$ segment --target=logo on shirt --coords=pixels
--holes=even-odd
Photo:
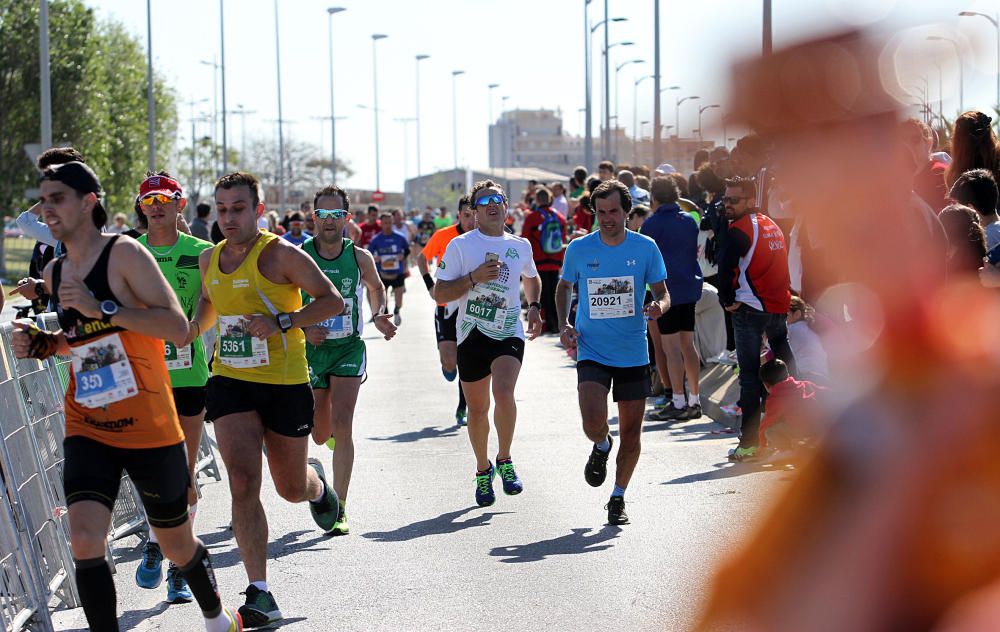
[[[516,249],[516,248],[512,247],[508,248],[505,254],[505,258],[514,259],[519,259],[519,254]]]
[[[629,259],[627,260],[626,261],[626,266],[630,267],[635,266],[637,265],[635,259]]]
[[[341,281],[342,287],[342,291],[345,292],[349,290],[352,284],[353,280],[349,278],[343,278]]]
[[[249,288],[250,286],[249,279],[234,279],[232,283],[232,289]]]
[[[440,259],[438,265],[439,269],[445,269],[446,267],[445,261],[442,259]]]
[[[598,270],[600,266],[600,261],[596,259],[586,264],[589,269],[594,270]]]

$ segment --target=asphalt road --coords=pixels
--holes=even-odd
[[[290,630],[682,630],[697,612],[715,561],[736,545],[774,486],[780,486],[789,473],[726,463],[725,454],[737,440],[708,418],[673,426],[650,422],[645,427],[642,456],[626,497],[632,525],[607,527],[605,505],[614,474],[601,490],[588,487],[581,471],[591,448],[580,428],[573,364],[551,335],[528,344],[517,392],[520,419],[512,454],[526,489],[519,497],[499,496],[494,507],[477,508],[473,496],[474,461],[464,430],[453,425],[457,386],[444,380],[439,369],[433,329],[433,305],[418,278],[410,278],[400,333],[389,343],[368,330],[369,378],[362,388],[355,425],[356,461],[349,507],[351,535],[329,539],[316,529],[305,505],[290,505],[276,496],[266,470],[263,497],[270,524],[269,582]],[[116,582],[123,630],[203,630],[197,604],[166,605],[164,588],[142,591],[133,580],[139,554],[135,537],[118,542]],[[225,479],[205,484],[195,530],[210,548],[224,601],[239,606],[247,582],[231,531],[228,489]],[[86,629],[82,610],[56,612],[58,630]],[[311,453],[330,467],[327,447],[311,446]]]

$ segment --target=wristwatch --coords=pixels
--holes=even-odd
[[[105,300],[100,302],[100,310],[102,314],[101,321],[106,324],[110,324],[113,317],[119,313],[119,306],[114,300]]]
[[[533,307],[539,310],[540,311],[541,310],[541,306],[539,302],[535,301],[528,304],[529,309]]]
[[[286,332],[293,327],[291,315],[288,313],[279,313],[276,315],[277,323],[282,333],[286,333]]]

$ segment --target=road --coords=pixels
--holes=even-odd
[[[266,471],[263,498],[270,524],[269,582],[290,630],[455,630],[484,629],[535,630],[682,630],[697,610],[715,561],[736,544],[775,486],[781,486],[790,474],[725,463],[725,453],[737,440],[708,418],[671,427],[651,422],[645,427],[642,457],[627,494],[630,526],[607,527],[605,507],[614,474],[600,490],[585,485],[582,469],[591,448],[580,428],[573,365],[552,335],[528,343],[517,393],[520,420],[512,453],[526,489],[519,497],[499,496],[494,507],[477,508],[473,498],[474,463],[464,430],[453,425],[456,385],[444,381],[439,368],[432,322],[433,304],[417,277],[409,279],[402,325],[396,339],[387,343],[368,330],[369,378],[362,388],[355,425],[356,461],[349,506],[352,534],[330,539],[316,530],[305,505],[291,505],[277,497]],[[149,591],[136,588],[133,578],[139,554],[136,537],[119,542],[116,582],[123,630],[202,630],[197,604],[167,606],[164,587]],[[230,529],[228,486],[224,480],[205,484],[195,529],[211,550],[223,600],[237,606],[247,582]],[[81,610],[56,612],[57,630],[86,629]],[[312,445],[310,452],[330,467],[327,447]]]

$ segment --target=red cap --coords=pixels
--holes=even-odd
[[[145,179],[140,186],[139,195],[140,199],[153,194],[160,194],[175,198],[179,198],[183,197],[183,190],[178,182],[168,177],[164,176],[154,175]]]

